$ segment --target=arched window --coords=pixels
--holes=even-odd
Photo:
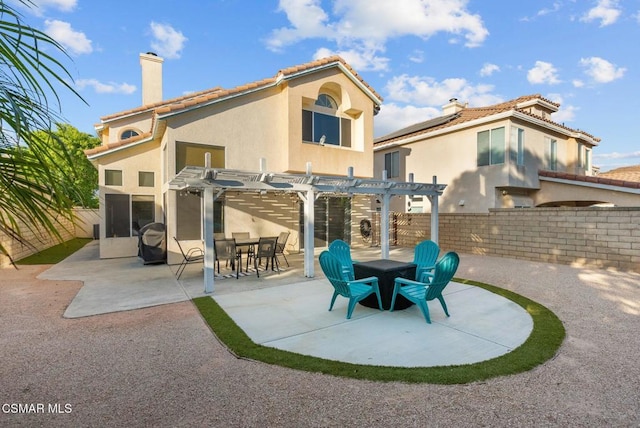
[[[323,107],[330,108],[334,110],[337,110],[338,106],[337,102],[334,99],[334,98],[327,94],[320,94],[317,99],[315,103],[315,105]]]
[[[121,133],[121,138],[122,140],[137,136],[140,134],[134,130],[126,130]]]
[[[303,141],[326,145],[332,145],[346,147],[351,147],[351,129],[352,123],[351,118],[339,112],[339,106],[334,97],[325,93],[321,93],[312,105],[302,109],[302,135]]]

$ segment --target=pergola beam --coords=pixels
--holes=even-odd
[[[205,167],[187,166],[170,181],[168,189],[179,191],[187,190],[201,192],[203,196],[203,226],[205,253],[204,275],[205,279],[205,292],[212,293],[214,286],[214,259],[213,236],[214,202],[226,191],[245,192],[249,193],[254,192],[296,193],[304,203],[304,246],[305,250],[304,263],[305,277],[314,277],[314,211],[315,199],[322,194],[379,196],[382,200],[381,215],[381,258],[389,258],[389,220],[390,200],[392,196],[411,196],[420,195],[427,196],[431,202],[431,239],[438,243],[438,199],[447,185],[438,184],[435,175],[432,183],[399,182],[386,180],[354,178],[351,167],[347,176],[328,176],[312,175],[308,164],[308,174],[269,173],[264,171],[257,172]]]

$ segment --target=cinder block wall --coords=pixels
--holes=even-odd
[[[4,233],[0,232],[0,241],[2,245],[9,253],[15,262],[16,261],[60,243],[57,239],[40,229],[31,229],[24,224],[20,224],[19,226],[23,236],[32,246],[22,244]],[[58,228],[59,232],[62,237],[62,242],[69,240],[75,237],[76,233],[74,224],[66,219],[62,219]],[[0,253],[0,268],[8,266],[11,264],[9,257]]]
[[[440,214],[439,243],[444,251],[453,250],[457,252],[600,268],[614,268],[620,270],[640,272],[640,207],[619,207],[607,208],[584,208],[495,209],[486,214]],[[413,246],[422,240],[430,238],[430,214],[403,214],[393,213],[390,219],[390,242],[400,246]]]

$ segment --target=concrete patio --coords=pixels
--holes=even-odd
[[[257,344],[326,359],[361,364],[408,367],[424,367],[475,363],[508,353],[526,340],[533,327],[532,319],[521,306],[480,288],[453,282],[445,289],[445,298],[452,316],[447,318],[438,302],[430,302],[432,324],[427,324],[416,305],[401,311],[381,311],[358,305],[351,319],[346,319],[346,299],[339,297],[332,311],[327,311],[333,289],[316,266],[316,278],[304,278],[302,268],[302,254],[289,254],[290,267],[282,266],[282,272],[263,272],[259,278],[253,273],[236,280],[233,272],[223,268],[211,296]],[[92,243],[40,275],[40,279],[63,280],[80,280],[85,283],[64,313],[66,318],[76,318],[180,302],[204,295],[202,264],[188,265],[179,282],[175,278],[176,266],[158,265],[144,265],[136,258],[126,258],[99,260],[97,243]],[[378,247],[354,250],[354,258],[362,261],[380,258]],[[395,248],[390,258],[407,261],[413,258],[412,248]]]
[[[397,382],[373,382],[295,370],[238,358],[216,340],[192,303],[188,301],[77,318],[63,318],[86,284],[76,281],[38,279],[50,266],[25,266],[0,270],[0,360],[0,400],[4,403],[58,403],[70,406],[70,413],[0,413],[0,425],[9,427],[128,426],[296,427],[395,426],[589,427],[594,426],[638,427],[640,422],[640,366],[636,361],[640,346],[640,274],[501,258],[462,253],[457,276],[493,284],[539,302],[558,315],[568,334],[555,357],[529,371],[462,385],[444,385]],[[218,296],[253,288],[243,281],[225,280],[216,284]],[[259,286],[286,280],[288,272],[268,276]],[[96,266],[86,263],[85,276]],[[194,280],[199,276],[198,267],[194,266]],[[460,314],[451,307],[453,319]]]

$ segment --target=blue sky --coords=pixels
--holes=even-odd
[[[594,164],[604,171],[623,166],[640,164],[640,138],[633,125],[640,116],[640,0],[548,0],[526,1],[500,0],[328,0],[158,0],[152,1],[34,0],[38,8],[24,11],[25,22],[48,33],[64,46],[72,59],[64,62],[74,78],[73,84],[90,106],[64,94],[61,101],[62,115],[78,129],[93,134],[100,117],[141,105],[139,53],[152,51],[164,58],[164,98],[170,98],[218,86],[229,88],[275,75],[279,69],[335,54],[341,55],[385,100],[375,121],[375,137],[441,115],[441,107],[454,97],[474,108],[536,93],[562,104],[553,119],[603,139],[594,151]]]

